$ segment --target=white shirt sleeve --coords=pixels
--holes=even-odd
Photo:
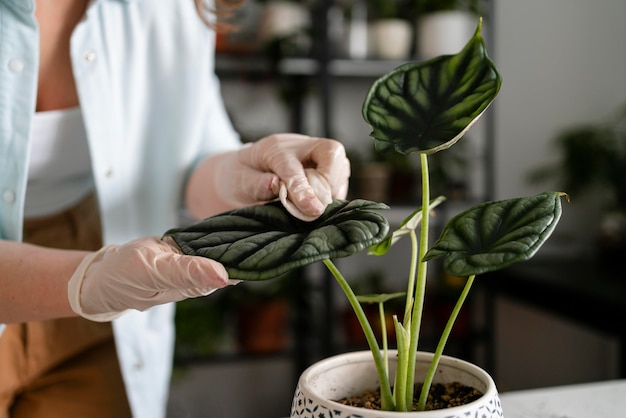
[[[0,338],[4,330],[5,326],[5,324],[0,324]]]

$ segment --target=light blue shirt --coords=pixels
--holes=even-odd
[[[214,32],[206,27],[197,16],[193,0],[95,0],[90,2],[85,18],[77,26],[71,38],[71,59],[89,144],[94,178],[101,214],[105,244],[123,243],[141,236],[160,235],[177,223],[185,181],[190,170],[199,160],[210,154],[239,147],[239,140],[229,121],[220,96],[218,83],[213,71]],[[0,239],[20,241],[22,237],[23,211],[28,168],[31,121],[35,110],[38,68],[38,28],[33,14],[34,0],[0,0]],[[164,416],[171,367],[173,340],[173,308],[171,304],[154,308],[144,313],[132,312],[114,321],[117,349],[134,417],[156,418]]]

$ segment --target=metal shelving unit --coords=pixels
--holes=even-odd
[[[333,5],[333,0],[320,0],[315,3],[312,12],[314,22],[313,43],[309,57],[285,57],[274,63],[269,62],[267,58],[261,55],[218,55],[216,62],[216,72],[223,78],[239,76],[269,78],[278,78],[294,86],[313,85],[317,91],[318,99],[321,134],[327,137],[334,137],[332,130],[334,95],[337,91],[336,87],[346,79],[356,79],[373,80],[407,61],[334,58],[331,53],[327,31],[328,27],[327,17],[329,8]],[[295,358],[297,373],[318,359],[334,354],[342,349],[331,331],[338,326],[334,313],[334,279],[324,270],[325,278],[312,280],[304,280],[303,285],[306,292],[299,291],[293,298],[308,298],[316,301],[312,312],[299,312],[294,324],[295,340],[294,349],[288,353]],[[481,198],[490,199],[494,192],[494,111],[493,106],[483,116],[485,131],[483,162],[483,176],[485,184],[481,186],[483,191]],[[294,132],[305,132],[303,121],[305,93],[293,97],[288,105],[290,112],[290,129]],[[395,208],[392,214],[393,220],[399,222],[414,209]],[[488,41],[490,45],[495,37],[493,25],[489,25]],[[490,1],[488,15],[493,16],[493,2]],[[305,300],[296,300],[296,304],[300,303],[305,304]],[[485,357],[493,355],[488,352]]]

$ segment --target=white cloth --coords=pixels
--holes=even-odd
[[[314,169],[305,169],[305,172],[307,179],[313,188],[320,201],[326,205],[330,204],[333,201],[331,188],[327,180]],[[288,212],[293,216],[303,221],[310,222],[318,218],[306,215],[295,206],[289,197],[286,185],[282,181],[279,187],[279,199]]]
[[[75,205],[92,192],[94,187],[91,164],[85,129],[80,108],[67,109],[41,112],[36,113],[33,121],[31,147],[25,203],[25,218],[39,217],[54,214]]]
[[[192,0],[95,0],[90,2],[85,18],[77,26],[71,38],[71,58],[92,161],[93,174],[100,208],[105,244],[121,244],[142,236],[159,235],[178,223],[184,184],[191,168],[207,154],[240,147],[240,142],[229,121],[219,93],[219,86],[213,70],[214,32],[201,23]],[[0,75],[0,239],[21,241],[32,122],[35,106],[38,75],[38,32],[34,14],[34,0],[0,0],[0,61],[4,67]],[[174,305],[167,304],[143,312],[131,312],[113,322],[120,363],[133,415],[137,418],[164,418],[172,362]]]

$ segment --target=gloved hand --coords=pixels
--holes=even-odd
[[[218,289],[237,282],[229,280],[226,271],[220,263],[201,257],[185,256],[170,238],[160,239],[155,236],[136,240],[120,246],[110,245],[86,256],[79,265],[68,283],[68,296],[71,308],[78,314],[93,321],[109,321],[121,315],[128,309],[136,309],[142,311],[156,305],[207,295]]]
[[[320,202],[326,206],[333,201],[331,187],[324,177],[314,169],[308,168],[305,171],[305,175],[309,184]],[[292,202],[286,185],[281,182],[279,190],[279,198],[284,206],[291,215],[302,220],[310,222],[316,219],[318,216],[311,216],[304,213],[297,207]]]
[[[264,138],[254,143],[248,144],[236,151],[224,153],[211,157],[198,167],[190,179],[187,189],[187,205],[193,215],[202,218],[222,211],[272,200],[277,197],[281,184],[285,184],[289,201],[304,215],[315,218],[322,214],[328,202],[320,199],[311,186],[305,173],[306,168],[314,169],[327,183],[333,198],[342,199],[346,197],[350,172],[350,167],[343,145],[335,140],[311,137],[297,134],[276,134]]]

